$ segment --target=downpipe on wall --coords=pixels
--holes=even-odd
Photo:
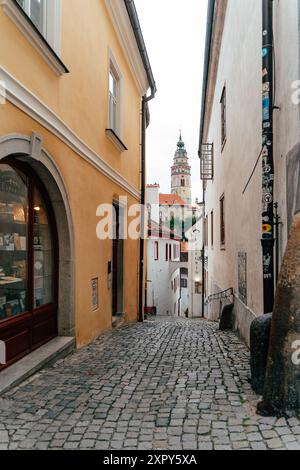
[[[273,209],[274,191],[274,153],[273,130],[274,90],[273,79],[274,75],[273,64],[274,55],[273,34],[273,0],[262,0],[262,17],[263,21],[262,36],[262,238],[263,276],[263,310],[265,314],[272,313],[274,304],[274,213]]]

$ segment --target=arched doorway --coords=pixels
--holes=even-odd
[[[12,157],[8,157],[0,161],[0,340],[6,343],[6,367],[53,338],[58,335],[58,239],[55,218],[49,196],[41,180],[28,164]]]

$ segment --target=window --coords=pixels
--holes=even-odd
[[[223,146],[225,143],[227,135],[227,130],[226,111],[226,87],[224,87],[223,90],[221,100],[221,145]]]
[[[46,0],[16,0],[19,4],[27,14],[38,30],[45,36],[46,34]]]
[[[187,279],[183,278],[181,280],[181,288],[187,288],[188,286],[188,284]]]
[[[169,246],[167,242],[166,247],[166,261],[169,261]]]
[[[181,187],[185,187],[185,181],[183,177],[181,180]]]
[[[172,261],[172,246],[170,243],[169,248],[169,260]]]
[[[225,247],[225,241],[226,236],[225,231],[225,196],[223,195],[220,199],[220,237],[221,247]]]
[[[116,74],[112,68],[111,68],[109,76],[109,126],[117,135],[118,133],[118,122],[117,115],[118,109],[119,81]]]
[[[214,244],[214,213],[215,212],[211,211],[211,244],[212,248]]]
[[[206,216],[204,222],[204,245],[207,246],[208,246],[208,216]]]
[[[195,282],[195,294],[199,294],[203,293],[201,291],[201,282]]]
[[[0,3],[3,7],[4,13],[8,15],[15,25],[31,45],[49,66],[58,77],[69,72],[60,58],[61,38],[61,22],[62,0],[1,0]]]
[[[159,244],[156,240],[154,247],[154,257],[155,261],[158,261],[159,259]]]

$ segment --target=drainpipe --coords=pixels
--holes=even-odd
[[[205,229],[205,185],[204,187],[205,182],[203,180],[203,215],[202,232],[203,230],[202,237],[203,241],[202,248],[202,254],[201,252],[202,260],[202,318],[205,318],[205,238],[206,234]]]
[[[145,199],[146,177],[146,136],[147,122],[149,122],[149,116],[148,101],[152,99],[152,95],[149,97],[144,96],[142,102],[141,129],[142,127],[141,152],[141,201],[140,199],[141,207],[141,231],[140,242],[139,265],[139,295],[138,318],[138,322],[143,322],[144,318],[144,314],[143,295],[145,290],[144,287],[144,261],[145,239]]]
[[[144,314],[143,295],[145,291],[144,286],[144,267],[145,227],[145,212],[144,214],[145,200],[146,174],[146,130],[150,122],[150,117],[148,105],[148,102],[154,98],[157,90],[156,85],[150,63],[140,25],[135,5],[133,0],[124,0],[124,2],[131,24],[139,51],[147,77],[149,85],[151,89],[151,93],[148,97],[144,96],[142,100],[142,107],[141,126],[142,130],[141,145],[141,198],[140,202],[142,207],[141,220],[140,254],[139,267],[139,295],[138,318],[138,322],[143,322]]]
[[[265,314],[272,313],[274,302],[274,214],[273,210],[274,178],[273,134],[273,31],[273,0],[262,0],[262,17],[263,21],[262,38],[262,106],[263,110],[262,115],[262,192],[262,237],[263,275],[263,308]]]

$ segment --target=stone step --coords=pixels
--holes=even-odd
[[[18,385],[40,370],[44,367],[52,364],[58,360],[63,358],[70,354],[74,351],[76,345],[75,342],[75,338],[71,337],[57,337],[39,348],[23,358],[16,363],[0,372],[0,396],[11,388]]]

